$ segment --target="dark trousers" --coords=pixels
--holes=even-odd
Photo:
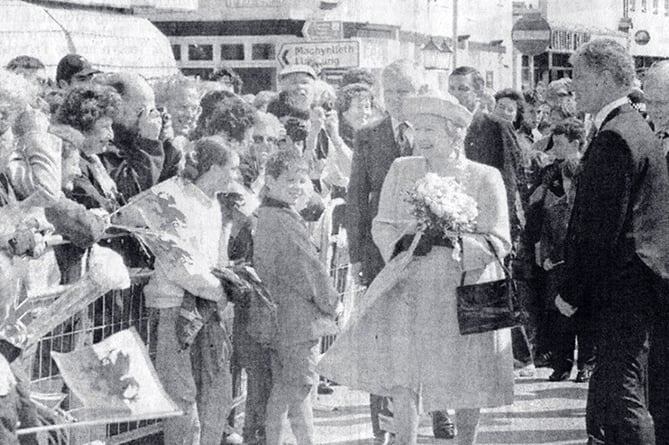
[[[586,423],[589,434],[603,437],[605,445],[655,445],[654,425],[647,404],[647,373],[649,342],[652,316],[650,306],[650,296],[642,290],[634,296],[629,294],[610,305],[598,317],[599,334],[597,344],[597,362],[590,382],[587,405]]]
[[[669,311],[664,311],[660,312],[654,321],[651,333],[649,357],[649,407],[655,426],[656,443],[659,445],[669,445]]]
[[[572,370],[574,359],[574,353],[576,340],[578,337],[577,369],[581,370],[594,367],[595,363],[595,344],[596,340],[594,332],[586,327],[586,324],[576,315],[573,317],[566,317],[557,311],[550,311],[549,318],[550,331],[552,335],[551,343],[552,361],[551,365],[554,370],[560,372],[566,372]]]
[[[525,365],[534,364],[534,354],[537,337],[537,321],[538,317],[537,304],[537,294],[535,290],[534,283],[530,280],[515,280],[518,293],[518,299],[521,306],[526,314],[526,319],[523,325],[511,329],[512,339],[512,349],[514,358]]]

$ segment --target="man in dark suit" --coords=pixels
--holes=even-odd
[[[655,425],[656,443],[660,444],[669,443],[669,307],[664,309],[658,308],[654,325],[651,334],[649,357],[649,408]],[[656,63],[647,71],[644,81],[644,89],[647,105],[647,109],[657,137],[661,142],[664,156],[669,167],[669,103],[669,61],[661,61]]]
[[[578,310],[597,332],[597,361],[589,389],[586,422],[592,442],[610,445],[652,445],[656,444],[653,420],[649,412],[646,393],[650,334],[656,311],[661,304],[660,284],[669,276],[669,182],[665,161],[657,140],[641,115],[630,106],[627,99],[635,75],[634,62],[621,44],[609,39],[596,39],[585,44],[572,56],[573,84],[579,109],[594,116],[595,135],[583,158],[582,173],[578,176],[577,192],[568,231],[565,252],[565,279],[555,303],[563,314],[570,316]],[[602,427],[595,434],[594,425]]]
[[[357,133],[355,137],[351,173],[347,197],[346,216],[346,228],[348,237],[352,275],[359,284],[368,285],[384,267],[384,261],[371,236],[372,221],[377,214],[380,192],[386,175],[392,163],[398,156],[411,155],[412,147],[411,125],[404,121],[402,110],[402,102],[405,97],[417,93],[422,84],[422,73],[414,63],[408,60],[398,60],[387,66],[383,71],[382,78],[385,106],[388,113],[382,120],[361,129]],[[375,443],[386,443],[387,435],[380,426],[379,414],[389,415],[386,398],[370,395],[370,405]],[[453,424],[444,413],[439,413],[434,416],[435,436],[452,437]]]

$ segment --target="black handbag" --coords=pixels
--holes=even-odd
[[[504,271],[504,279],[479,284],[465,285],[466,271],[462,272],[460,286],[456,288],[457,304],[457,312],[460,334],[465,335],[480,333],[521,325],[523,318],[523,312],[518,302],[516,285],[507,267],[499,257],[493,243],[486,238],[487,242],[497,261]]]

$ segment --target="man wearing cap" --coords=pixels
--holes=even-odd
[[[68,54],[59,61],[56,72],[56,81],[59,87],[63,89],[90,81],[94,75],[101,72],[93,67],[87,59],[77,54]]]

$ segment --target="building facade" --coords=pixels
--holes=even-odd
[[[527,14],[539,14],[549,22],[551,30],[551,39],[549,47],[545,53],[533,57],[516,53],[521,65],[520,75],[522,85],[527,87],[534,86],[538,81],[548,82],[562,77],[571,75],[570,56],[580,45],[594,38],[605,37],[614,39],[625,45],[633,56],[640,77],[654,61],[669,58],[669,35],[664,31],[669,24],[669,0],[571,0],[567,2],[556,0],[540,0],[531,2],[514,2],[514,21]]]
[[[147,16],[170,40],[177,63],[185,74],[206,77],[219,66],[226,65],[238,72],[244,81],[244,93],[255,93],[261,90],[275,88],[277,74],[285,64],[303,62],[312,63],[322,70],[325,78],[335,83],[346,69],[356,66],[368,68],[377,73],[387,64],[399,58],[408,58],[426,66],[429,78],[436,88],[446,89],[448,74],[454,65],[472,64],[485,73],[491,87],[509,86],[512,78],[510,34],[512,22],[511,0],[351,0],[200,0],[197,11],[187,12],[152,10]]]
[[[42,0],[36,1],[0,0],[0,8],[3,18],[0,22],[0,65],[4,66],[14,57],[24,55],[36,57],[43,62],[50,77],[55,77],[56,66],[61,58],[71,52],[84,56],[96,67],[104,71],[135,71],[148,78],[165,76],[178,71],[167,38],[146,19],[135,14],[135,8],[147,9],[173,7],[174,0]],[[179,0],[182,8],[194,8],[197,0]]]

